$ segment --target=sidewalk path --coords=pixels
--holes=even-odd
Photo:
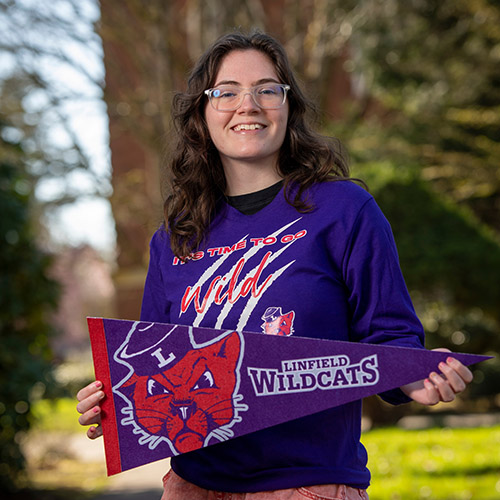
[[[160,500],[162,493],[162,478],[166,474],[170,467],[169,460],[165,459],[160,461],[145,465],[107,478],[107,486],[105,491],[92,498],[92,500]],[[97,442],[88,440],[85,436],[81,436],[75,444],[80,450],[85,449],[84,456],[84,460],[105,463],[103,443],[101,439]]]
[[[144,490],[132,492],[128,491],[115,491],[117,492],[103,494],[93,498],[92,500],[160,500],[161,496],[161,490],[154,489],[152,490]]]
[[[115,500],[119,499],[126,500],[160,500],[162,493],[162,478],[170,468],[168,459],[143,466],[109,477],[106,492],[94,497],[93,500]]]
[[[23,449],[28,461],[35,462],[40,458],[55,451],[62,456],[79,462],[84,472],[86,464],[101,464],[105,472],[105,458],[103,440],[101,439],[94,441],[89,440],[84,433],[68,435],[64,435],[56,433],[37,433],[36,435],[32,435],[24,445]],[[169,459],[165,459],[106,478],[105,490],[91,498],[95,500],[160,500],[162,493],[162,479],[170,467]]]

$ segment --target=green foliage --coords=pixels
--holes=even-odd
[[[500,247],[489,231],[467,212],[448,202],[429,189],[427,185],[417,179],[407,182],[394,179],[376,193],[376,197],[382,209],[391,222],[400,253],[402,266],[409,287],[425,293],[437,288],[448,290],[452,300],[459,308],[473,304],[498,317],[500,313],[498,306],[500,302]]]
[[[499,334],[500,312],[498,306],[500,302],[500,246],[497,235],[465,207],[461,207],[439,194],[427,183],[421,179],[417,168],[396,166],[389,162],[359,164],[353,174],[364,179],[391,224],[399,252],[401,267],[413,300],[426,331],[427,348],[446,347],[454,351],[491,354],[497,357],[493,360],[474,367],[475,381],[467,392],[467,398],[496,395],[500,386],[500,338]],[[379,420],[383,416],[379,411],[371,416]]]
[[[427,0],[403,2],[395,0],[370,0],[368,13],[359,24],[356,34],[361,54],[357,68],[364,73],[370,95],[378,102],[378,112],[374,113],[382,120],[394,143],[399,139],[399,154],[420,165],[423,178],[432,182],[434,188],[458,202],[468,204],[484,222],[499,230],[498,204],[500,199],[500,113],[500,4],[484,0],[445,0],[438,2]]]
[[[0,175],[0,260],[1,264],[0,281],[0,425],[0,491],[12,490],[24,467],[24,459],[19,446],[19,432],[28,430],[30,423],[31,401],[45,391],[46,386],[52,383],[48,338],[51,333],[46,314],[56,304],[58,293],[57,284],[48,277],[47,272],[50,261],[36,246],[30,227],[29,214],[30,192],[29,185],[23,173],[22,164],[14,165],[5,161],[8,152],[23,155],[20,146],[1,139]]]
[[[498,473],[500,469],[500,426],[489,428],[459,429],[448,428],[411,431],[394,428],[380,429],[362,434],[362,440],[368,451],[369,461],[368,465],[372,473],[372,485],[368,490],[371,500],[413,500],[422,499],[445,500],[490,500],[500,497],[500,483]]]
[[[420,178],[416,168],[401,167],[386,163],[366,163],[356,169],[354,174],[364,179],[390,222],[397,242],[402,269],[409,288],[427,296],[446,300],[459,310],[479,308],[496,320],[500,320],[500,290],[497,285],[500,280],[500,246],[497,235],[487,226],[479,221],[471,211],[457,205],[438,193]]]
[[[82,434],[82,428],[78,422],[79,414],[76,409],[76,400],[73,398],[57,398],[53,399],[42,399],[33,403],[31,408],[34,421],[32,429],[39,432],[52,432],[71,433]]]
[[[351,65],[362,79],[365,96],[353,103],[342,123],[330,125],[329,132],[345,141],[355,166],[354,175],[366,181],[393,227],[404,275],[426,331],[428,347],[447,347],[453,350],[496,354],[496,360],[475,366],[475,382],[467,393],[470,398],[497,394],[500,383],[500,290],[498,286],[500,279],[500,114],[500,4],[485,0],[401,1],[393,0],[371,0],[362,4],[351,41],[353,49]]]

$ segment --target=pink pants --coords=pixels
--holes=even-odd
[[[254,493],[230,493],[205,490],[180,478],[172,469],[163,479],[164,486],[164,490],[161,500],[368,500],[368,496],[366,490],[354,488],[344,485],[331,484],[287,489]]]

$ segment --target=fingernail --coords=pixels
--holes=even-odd
[[[91,426],[89,430],[92,434],[93,433],[95,432],[96,428],[92,426],[92,428]]]
[[[444,362],[440,362],[438,366],[439,366],[440,369],[442,369],[446,367],[447,366]]]
[[[100,410],[99,407],[94,407],[93,412],[95,413],[99,413]]]
[[[449,356],[446,360],[447,363],[449,364],[454,362],[455,360],[454,358],[450,357]]]
[[[99,381],[98,380],[95,384],[96,389],[97,388],[101,388],[102,387],[102,383]]]

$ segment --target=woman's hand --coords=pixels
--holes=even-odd
[[[434,405],[441,401],[446,402],[450,402],[454,400],[456,395],[464,390],[473,378],[472,372],[458,360],[451,356],[447,358],[446,363],[442,362],[439,365],[440,374],[432,371],[426,379],[411,383],[401,387],[402,391],[408,396],[417,402],[424,405]],[[452,352],[447,349],[441,348],[433,350],[437,351]]]
[[[101,420],[101,409],[99,405],[100,402],[105,396],[102,390],[102,384],[99,380],[90,384],[79,391],[77,395],[78,402],[76,409],[81,414],[78,420],[82,426],[92,425],[87,431],[87,435],[90,439],[94,439],[102,435]]]

